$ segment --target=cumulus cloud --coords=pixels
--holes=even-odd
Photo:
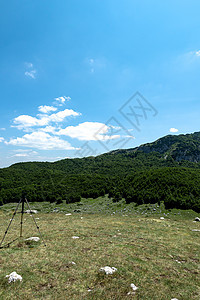
[[[40,113],[35,116],[27,115],[20,115],[16,117],[13,121],[12,127],[14,127],[27,133],[21,137],[14,137],[9,140],[5,141],[5,144],[15,146],[20,146],[38,149],[43,150],[78,150],[69,144],[70,143],[64,139],[58,137],[57,133],[61,128],[62,122],[64,122],[66,118],[80,116],[81,114],[77,112],[72,109],[66,109],[57,111],[59,107],[50,106],[46,105],[42,105],[38,107]],[[20,152],[15,154],[15,157],[26,157],[30,156],[30,151],[29,153],[20,151]],[[65,96],[65,100],[61,99],[59,100],[64,102],[68,99]]]
[[[30,134],[26,134],[22,137],[13,138],[8,142],[4,142],[8,145],[18,146],[22,146],[34,148],[42,150],[74,150],[75,148],[70,145],[67,141],[63,140],[58,137],[52,136],[49,134],[44,132],[38,131]]]
[[[170,128],[170,132],[173,133],[175,133],[179,131],[178,129],[174,128]]]
[[[2,137],[0,137],[0,142],[3,142],[4,140],[4,138]]]
[[[59,130],[57,133],[59,135],[63,135],[68,136],[72,138],[76,138],[80,140],[92,141],[99,140],[104,140],[115,139],[120,137],[120,135],[110,135],[109,132],[112,126],[108,126],[102,123],[96,122],[85,122],[75,126],[69,126],[64,129]]]
[[[65,104],[65,101],[69,101],[72,99],[68,96],[62,96],[60,97],[54,98],[54,100],[56,100],[57,105],[61,106]]]
[[[40,132],[41,131],[48,133],[56,134],[56,132],[57,128],[53,126],[47,126],[43,128],[40,128]]]
[[[18,129],[22,129],[28,127],[39,126],[43,126],[48,124],[48,119],[47,117],[43,117],[40,119],[27,115],[20,115],[14,119],[14,124],[16,124],[18,128]]]
[[[14,119],[14,123],[18,129],[26,129],[31,127],[40,126],[46,126],[50,124],[52,122],[58,123],[59,122],[63,122],[66,117],[74,116],[75,117],[81,115],[81,114],[71,109],[66,109],[50,115],[40,115],[39,118],[34,117],[27,115],[21,115],[17,117]]]
[[[82,115],[80,113],[73,111],[75,110],[70,109],[66,109],[64,110],[59,112],[51,115],[49,117],[49,122],[61,122],[67,117],[74,116],[74,117]]]
[[[43,112],[41,113],[47,114],[52,111],[56,111],[58,109],[56,107],[44,105],[42,105],[38,107],[38,111]]]

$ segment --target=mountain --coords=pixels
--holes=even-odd
[[[200,132],[196,132],[192,134],[180,135],[168,135],[159,139],[154,142],[144,144],[138,147],[127,149],[119,149],[94,157],[68,159],[64,159],[53,163],[47,162],[35,162],[17,163],[6,169],[13,170],[23,170],[23,172],[32,172],[37,170],[39,172],[43,170],[61,171],[67,174],[103,174],[114,175],[117,167],[118,174],[124,174],[134,172],[139,169],[166,167],[183,167],[200,168]]]
[[[76,201],[80,201],[80,197],[89,197],[96,198],[105,194],[109,194],[115,201],[119,201],[122,197],[126,199],[127,203],[134,202],[138,204],[145,203],[152,203],[164,201],[167,208],[174,207],[191,208],[197,211],[200,210],[200,132],[196,132],[192,134],[180,135],[169,135],[159,139],[154,142],[145,144],[135,148],[115,150],[95,157],[68,159],[61,160],[53,163],[45,162],[36,162],[18,163],[6,168],[0,169],[0,203],[14,202],[19,200],[23,191],[25,191],[30,201],[58,201],[66,200],[67,203]]]
[[[179,162],[184,160],[187,161],[196,163],[200,162],[200,132],[196,132],[192,134],[188,134],[182,135],[184,134],[173,136],[175,135],[168,135],[152,143],[148,143],[135,148],[124,150],[117,150],[110,152],[113,154],[119,153],[124,154],[133,153],[141,151],[147,154],[154,152],[160,153],[163,159],[171,158],[176,161]]]

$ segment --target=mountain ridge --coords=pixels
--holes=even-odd
[[[190,208],[200,212],[200,132],[184,135],[169,135],[161,138],[151,143],[144,144],[138,147],[127,149],[119,149],[94,157],[90,157],[69,159],[65,159],[55,162],[28,162],[15,164],[7,168],[0,169],[0,205],[6,203],[19,201],[24,190],[29,201],[39,201],[60,202],[65,201],[68,203],[80,201],[81,197],[86,198],[96,198],[107,194],[116,202],[123,198],[125,199],[126,203],[134,202],[138,204],[164,202],[167,208],[176,207],[186,209]]]
[[[18,166],[21,164],[36,164],[41,166],[46,165],[44,166],[56,164],[62,161],[78,160],[85,159],[94,159],[103,156],[107,155],[120,154],[127,154],[139,152],[143,152],[147,154],[154,152],[158,152],[159,154],[163,155],[162,158],[166,159],[171,156],[175,161],[179,162],[183,160],[196,163],[200,162],[200,132],[193,132],[195,133],[187,134],[171,135],[167,135],[149,143],[145,143],[133,148],[112,150],[106,153],[95,156],[86,157],[80,158],[71,158],[63,159],[53,162],[39,162],[37,161],[21,162],[13,164],[11,166],[4,168],[0,168],[0,170],[9,168],[14,166]],[[185,142],[188,144],[186,149]]]
[[[147,154],[149,153],[156,152],[162,154],[164,159],[167,159],[170,155],[174,160],[178,162],[182,160],[185,160],[196,163],[200,161],[200,132],[195,132],[191,134],[169,135],[160,138],[155,141],[150,143],[146,143],[134,148],[114,150],[110,152],[111,154],[120,153],[129,153],[134,152],[141,151]]]

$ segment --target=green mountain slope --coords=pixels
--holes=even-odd
[[[125,150],[121,150],[113,151],[112,154],[119,153],[133,153],[141,151],[147,154],[154,152],[159,153],[163,159],[167,159],[171,158],[178,162],[184,161],[183,160],[196,163],[200,162],[200,132],[196,132],[192,134],[180,135],[175,136],[173,135],[169,135],[159,139],[152,143],[148,143],[132,149]]]
[[[200,131],[192,134],[174,136],[170,135],[163,137],[152,143],[145,144],[132,149],[123,149],[117,150],[95,157],[90,157],[79,159],[66,159],[52,163],[46,162],[32,162],[15,164],[8,168],[0,169],[0,203],[12,202],[17,201],[21,196],[22,191],[26,191],[29,201],[58,201],[65,200],[68,202],[80,201],[80,197],[91,197],[95,198],[106,193],[116,201],[124,197],[128,203],[133,201],[137,203],[157,202],[164,201],[168,207],[172,206],[186,208],[190,207],[198,211],[200,196],[199,184],[200,180]]]

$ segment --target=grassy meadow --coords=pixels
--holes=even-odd
[[[192,211],[171,210],[166,212],[163,205],[150,205],[134,206],[134,204],[126,205],[123,200],[118,203],[114,203],[106,197],[95,199],[83,199],[80,203],[70,204],[30,203],[32,209],[37,209],[38,213],[34,215],[39,226],[47,247],[41,242],[26,242],[27,237],[40,236],[30,214],[24,214],[23,238],[19,239],[6,248],[0,249],[0,299],[149,299],[167,300],[174,298],[187,300],[192,299],[200,299],[200,231],[192,231],[193,229],[200,230],[200,222],[193,222],[195,217],[200,216]],[[1,240],[16,206],[12,203],[0,207],[0,216]],[[17,213],[6,237],[5,244],[19,236],[21,214]],[[9,283],[5,276],[15,271],[23,277],[22,282]],[[113,275],[106,275],[98,270],[106,266],[114,267],[118,269]],[[134,294],[130,286],[132,282],[138,287]],[[80,237],[73,240],[73,236]],[[73,215],[65,215],[69,212]]]

